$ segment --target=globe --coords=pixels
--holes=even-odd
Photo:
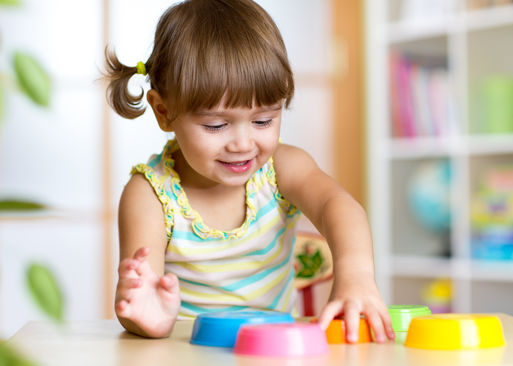
[[[439,233],[448,230],[451,224],[450,190],[451,176],[451,167],[448,160],[434,160],[419,164],[414,171],[408,183],[408,188],[407,193],[409,206],[415,219],[421,226],[427,230]]]

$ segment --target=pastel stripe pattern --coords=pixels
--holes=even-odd
[[[163,207],[168,237],[165,270],[176,274],[180,280],[181,300],[180,318],[189,318],[203,312],[235,310],[241,310],[249,308],[274,310],[290,312],[294,309],[297,295],[293,284],[294,274],[294,259],[292,255],[295,238],[295,228],[300,212],[279,193],[272,158],[246,182],[246,219],[239,228],[229,231],[224,231],[211,228],[206,225],[199,214],[189,205],[186,194],[180,184],[180,177],[174,169],[172,154],[179,148],[175,140],[169,140],[161,154],[152,156],[147,164],[139,164],[132,169],[132,174],[140,173],[144,175],[154,189]]]

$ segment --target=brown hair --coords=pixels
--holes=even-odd
[[[182,114],[216,106],[226,94],[225,107],[248,107],[274,104],[284,100],[286,108],[290,104],[294,91],[293,75],[288,60],[284,43],[277,27],[268,13],[252,0],[186,0],[167,9],[159,20],[155,34],[154,47],[151,55],[145,64],[151,86],[168,102],[174,118]],[[145,112],[142,100],[144,93],[133,95],[128,91],[128,81],[137,71],[136,67],[129,67],[122,64],[113,51],[106,49],[106,73],[109,80],[108,93],[108,101],[117,113],[126,118],[136,118]]]

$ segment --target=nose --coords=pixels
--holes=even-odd
[[[252,133],[251,129],[244,126],[237,126],[233,128],[233,132],[230,137],[230,141],[228,143],[226,147],[229,152],[241,153],[248,152],[252,151],[255,146],[255,142]]]

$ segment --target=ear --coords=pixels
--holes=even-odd
[[[152,108],[159,125],[162,130],[166,132],[172,132],[173,128],[172,127],[172,121],[169,117],[170,115],[169,110],[163,99],[157,91],[152,89],[147,92],[147,100],[149,104],[150,104]]]

